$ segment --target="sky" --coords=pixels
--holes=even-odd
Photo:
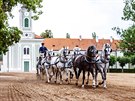
[[[71,38],[79,38],[80,34],[82,38],[92,38],[92,33],[95,32],[100,40],[102,38],[106,39],[110,39],[111,36],[116,39],[117,39],[121,38],[116,34],[116,32],[111,30],[113,29],[111,28],[119,26],[121,28],[126,28],[131,25],[131,22],[121,20],[121,18],[123,15],[123,9],[124,5],[123,0],[43,0],[43,3],[42,3],[44,7],[42,9],[43,13],[39,18],[39,20],[35,21],[32,22],[33,30],[32,30],[35,34],[39,35],[47,29],[51,30],[54,38],[66,38],[66,33],[69,33]],[[13,10],[13,14],[16,16],[14,18],[9,20],[10,27],[11,26],[15,26],[19,27],[19,7],[15,7]]]

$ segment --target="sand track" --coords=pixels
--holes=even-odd
[[[98,87],[99,88],[94,89],[91,87],[91,83],[90,81],[90,85],[85,86],[85,88],[81,88],[81,77],[79,81],[79,86],[76,86],[75,84],[75,80],[73,80],[71,84],[67,84],[65,81],[62,85],[53,83],[45,83],[45,81],[39,80],[37,80],[36,75],[33,73],[0,73],[0,101],[135,101],[135,74],[118,74],[112,73],[114,74],[109,73],[107,77],[108,77],[107,83],[108,88],[107,89],[103,89],[102,86]],[[100,76],[99,79],[100,80],[101,80]]]

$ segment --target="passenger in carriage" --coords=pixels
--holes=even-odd
[[[46,51],[48,50],[44,45],[44,43],[41,43],[41,47],[39,49],[40,57],[46,57]]]
[[[73,49],[74,55],[76,55],[80,54],[80,53],[81,47],[80,49],[78,45],[76,45]]]

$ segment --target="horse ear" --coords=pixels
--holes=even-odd
[[[112,49],[109,51],[112,52]]]
[[[105,46],[106,48],[108,44],[106,42]]]
[[[98,50],[97,49],[96,54],[98,54]]]
[[[69,55],[70,53],[70,49],[68,53]]]
[[[53,57],[55,54],[56,53],[53,53]]]

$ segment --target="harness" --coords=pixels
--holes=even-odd
[[[91,60],[91,57],[87,55],[84,56],[86,57],[84,57],[86,62],[90,64],[93,64],[97,61],[93,62],[90,61],[86,58],[90,58]]]

